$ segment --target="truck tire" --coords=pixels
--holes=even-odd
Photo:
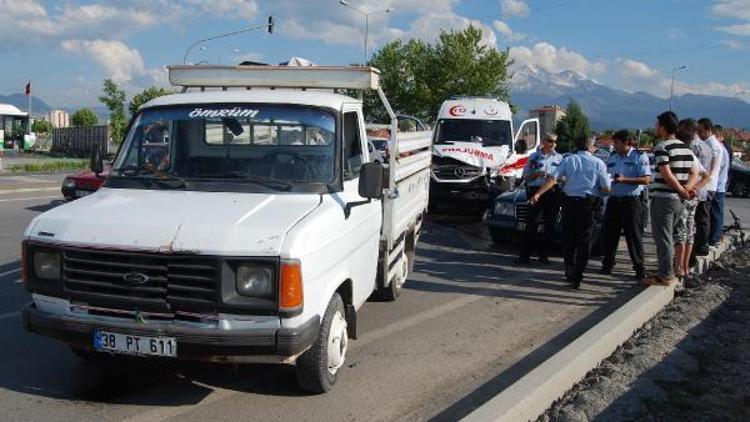
[[[318,394],[330,391],[337,379],[338,372],[343,365],[348,344],[347,326],[344,302],[339,294],[335,293],[331,299],[324,315],[316,342],[296,360],[296,377],[301,388],[309,392]]]
[[[387,286],[379,288],[376,292],[377,298],[384,301],[395,301],[400,295],[404,284],[409,274],[410,264],[409,258],[407,254],[403,254],[401,263],[402,267],[402,275],[397,277]]]

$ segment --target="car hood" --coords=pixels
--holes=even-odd
[[[89,196],[53,209],[37,217],[28,228],[25,239],[77,246],[170,253],[192,253],[231,256],[279,256],[287,232],[301,219],[320,204],[320,196],[312,194],[259,194],[215,193],[180,191],[157,191],[104,188]]]

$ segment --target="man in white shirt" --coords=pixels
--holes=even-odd
[[[723,128],[719,125],[714,125],[714,135],[722,146],[722,164],[720,168],[718,179],[716,195],[717,200],[716,201],[720,207],[720,209],[716,214],[718,219],[717,223],[717,227],[723,229],[724,223],[724,204],[729,176],[729,171],[731,164],[731,153],[723,138]],[[713,233],[715,237],[709,239],[709,242],[717,244],[720,242],[723,230],[719,230]]]
[[[718,217],[719,213],[723,213],[723,200],[719,201],[716,197],[718,182],[722,164],[722,155],[723,145],[718,141],[714,135],[714,126],[711,120],[707,118],[702,118],[698,120],[698,135],[711,149],[712,160],[709,168],[707,168],[711,179],[706,187],[709,193],[708,203],[710,207],[709,218],[709,232],[708,241],[710,246],[716,246],[722,234],[722,227],[719,226],[720,222]]]

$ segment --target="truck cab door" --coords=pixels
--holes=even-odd
[[[525,120],[520,126],[515,138],[514,145],[514,150],[516,154],[520,156],[529,155],[540,145],[540,124],[538,118]]]
[[[382,223],[382,205],[380,200],[373,200],[368,203],[351,208],[349,216],[343,219],[341,241],[346,244],[341,247],[341,262],[348,266],[352,281],[354,303],[361,303],[369,296],[375,286],[378,253]],[[370,161],[368,146],[363,118],[360,104],[345,104],[342,109],[343,147],[343,191],[340,196],[344,203],[367,201],[359,193],[359,177],[362,164]]]

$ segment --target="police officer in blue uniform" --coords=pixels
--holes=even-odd
[[[564,244],[565,274],[568,281],[575,289],[579,288],[590,256],[592,235],[595,224],[596,212],[600,203],[599,193],[611,191],[611,183],[604,162],[591,154],[595,151],[594,140],[582,137],[575,140],[576,152],[563,158],[556,175],[548,175],[544,185],[530,198],[530,203],[537,204],[544,193],[553,188],[558,180],[563,181],[562,217]]]
[[[520,251],[516,264],[522,265],[529,264],[533,243],[536,243],[539,259],[539,263],[544,265],[549,264],[547,249],[551,239],[559,209],[559,190],[555,186],[540,197],[539,202],[530,206],[526,220],[526,226],[521,240]],[[548,175],[555,175],[562,159],[562,155],[556,152],[557,135],[553,133],[547,133],[539,149],[530,156],[523,170],[523,178],[526,183],[526,190],[527,198],[531,198],[544,183]],[[539,215],[543,215],[543,224],[541,236],[537,236],[539,225]]]
[[[628,250],[637,280],[645,278],[643,235],[644,228],[643,213],[644,204],[641,198],[644,187],[650,183],[651,171],[647,156],[634,148],[631,134],[627,130],[618,131],[613,136],[615,152],[610,156],[607,162],[607,168],[612,181],[612,189],[607,202],[604,221],[604,248],[601,274],[611,274],[621,233],[624,233]]]

